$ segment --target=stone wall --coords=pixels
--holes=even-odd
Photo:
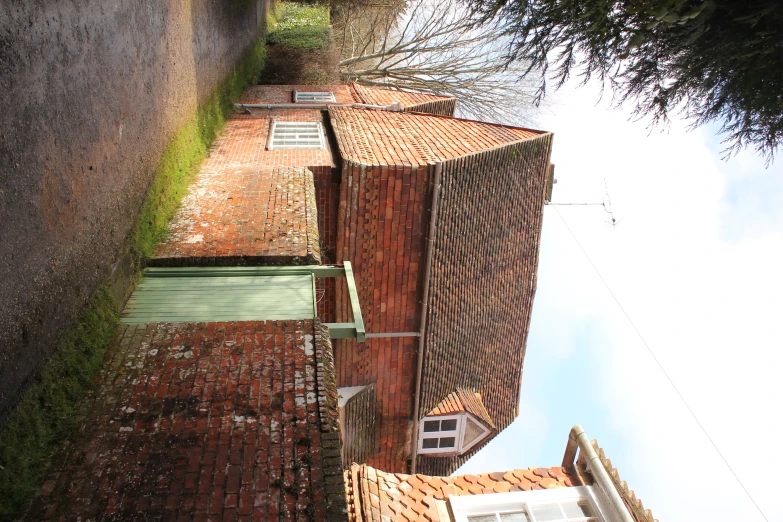
[[[109,274],[131,230],[155,168],[167,143],[256,41],[265,6],[263,1],[222,0],[105,2],[90,0],[83,2],[4,2],[0,9],[0,89],[3,93],[3,109],[0,113],[0,417],[11,406],[21,388],[52,351],[62,330],[70,324],[96,287]]]

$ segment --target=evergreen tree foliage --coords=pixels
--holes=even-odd
[[[665,123],[671,114],[680,113],[692,122],[693,127],[715,122],[721,125],[727,155],[731,155],[748,146],[755,148],[771,163],[783,137],[783,2],[775,0],[468,0],[481,23],[497,23],[512,39],[509,61],[529,63],[531,70],[539,68],[545,72],[538,94],[539,98],[545,93],[547,77],[554,80],[559,88],[572,74],[580,75],[586,83],[592,76],[609,83],[618,103],[632,103],[636,118],[650,116],[654,123]]]

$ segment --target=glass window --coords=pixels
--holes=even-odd
[[[419,450],[425,453],[451,453],[458,450],[458,437],[462,436],[460,431],[461,423],[460,417],[454,416],[444,416],[425,419],[421,422],[419,430],[419,439],[420,441]]]
[[[468,496],[469,497],[454,496],[449,499],[457,522],[597,522],[602,522],[590,500],[591,496],[587,487],[569,487],[562,490],[547,490],[526,492]]]
[[[440,438],[440,448],[454,448],[455,444],[455,437],[442,437],[444,438]]]
[[[490,514],[488,515],[473,515],[467,517],[469,522],[497,522],[497,514]]]
[[[592,510],[589,505],[585,502],[580,502],[574,501],[572,502],[565,502],[561,503],[566,516],[570,518],[591,517],[595,516]]]
[[[331,103],[335,103],[336,101],[335,97],[333,92],[304,92],[294,91],[294,101],[298,103],[299,102],[312,102]]]
[[[439,431],[455,431],[457,428],[457,419],[451,419],[447,420],[443,420],[441,423],[441,430]]]
[[[319,122],[273,122],[272,133],[269,150],[311,149],[325,149],[325,144],[323,131]]]
[[[564,519],[559,504],[550,504],[534,506],[531,508],[536,521],[541,522],[559,521]]]
[[[424,424],[424,432],[436,432],[440,431],[440,421],[425,421]]]
[[[437,438],[425,438],[422,445],[424,449],[435,449],[438,447],[438,443],[439,439]]]

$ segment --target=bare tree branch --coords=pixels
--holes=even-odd
[[[458,0],[420,0],[408,3],[397,0],[388,3],[371,9],[347,5],[336,18],[336,30],[343,33],[340,66],[342,80],[366,85],[417,91],[457,97],[460,115],[494,122],[525,123],[531,108],[538,104],[535,95],[538,78],[526,63],[508,63],[507,52],[509,43],[484,26],[478,28]]]

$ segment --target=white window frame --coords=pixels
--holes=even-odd
[[[308,92],[302,91],[302,92],[294,90],[294,103],[336,103],[335,93],[331,91],[313,92]]]
[[[325,135],[322,124],[318,122],[278,121],[272,121],[269,135],[268,150],[321,150],[326,149]],[[278,128],[301,126],[308,126],[310,125],[314,126],[314,130],[317,130],[319,138],[317,146],[296,146],[292,147],[286,146],[280,146],[275,144],[276,140],[275,133]],[[294,137],[294,141],[297,141],[298,137]]]
[[[417,454],[450,454],[454,453],[463,454],[478,443],[485,439],[489,432],[482,423],[467,413],[463,413],[455,415],[427,416],[422,419],[419,423],[418,446]],[[484,433],[467,445],[463,446],[463,441],[466,422],[468,416],[470,416],[471,420],[484,429]],[[445,420],[457,420],[456,430],[433,432],[425,432],[424,428],[426,421],[442,421]],[[451,448],[423,448],[424,438],[435,438],[436,432],[438,439],[445,437],[455,437],[455,446]]]
[[[457,496],[453,495],[448,498],[455,522],[468,522],[468,516],[519,511],[524,509],[532,522],[536,521],[531,508],[538,504],[545,504],[564,501],[586,501],[593,511],[600,522],[621,522],[620,516],[608,508],[609,503],[597,488],[589,486],[575,486],[550,489],[508,493],[499,493]]]

